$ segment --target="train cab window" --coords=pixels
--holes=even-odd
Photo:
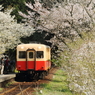
[[[26,52],[24,51],[19,51],[19,58],[25,58],[26,56]]]
[[[33,52],[29,52],[29,58],[33,58]]]
[[[43,58],[44,57],[43,52],[44,51],[37,51],[37,56],[36,54],[37,58]]]

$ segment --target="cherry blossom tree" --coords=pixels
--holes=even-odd
[[[14,48],[17,44],[21,43],[20,40],[21,37],[30,36],[34,31],[32,27],[28,25],[27,27],[27,24],[23,24],[19,23],[19,25],[16,21],[15,19],[14,21],[14,17],[11,17],[10,14],[11,10],[8,10],[4,13],[0,11],[0,54],[4,53],[6,50],[7,49],[11,48],[10,49]],[[2,9],[2,6],[0,6],[0,9]]]
[[[49,33],[53,33],[54,35],[54,37],[50,40],[48,41],[52,43],[53,50],[54,49],[56,45],[58,48],[58,50],[54,52],[58,53],[66,48],[67,50],[68,46],[66,43],[67,38],[69,40],[74,41],[76,37],[78,37],[82,38],[81,32],[90,32],[95,30],[94,26],[95,20],[95,13],[94,15],[95,9],[95,1],[93,0],[75,0],[65,0],[60,2],[62,3],[57,3],[51,8],[47,7],[43,7],[44,5],[45,4],[39,1],[40,0],[35,0],[35,4],[29,3],[25,3],[25,5],[32,11],[29,11],[27,10],[28,15],[25,14],[21,12],[18,13],[25,18],[28,24],[33,26],[36,30],[44,30],[48,32]]]

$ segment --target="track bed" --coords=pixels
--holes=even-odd
[[[46,79],[35,81],[35,80],[31,82],[26,82],[24,81],[20,82],[16,82],[7,87],[4,88],[2,92],[0,92],[0,95],[36,95],[32,93],[36,92],[35,91],[35,88],[40,88],[40,84],[44,83],[48,83],[50,80],[51,82],[51,80],[53,76],[53,75],[57,69],[58,68],[52,68],[49,73],[49,75],[44,78]]]

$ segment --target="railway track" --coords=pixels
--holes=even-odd
[[[45,77],[45,79],[34,82],[16,82],[12,84],[8,87],[5,88],[3,92],[0,93],[0,95],[36,95],[32,93],[35,92],[35,88],[38,87],[39,89],[40,85],[40,84],[49,82],[52,78],[52,77],[55,72],[56,68],[52,68],[54,69],[51,69],[49,75]]]
[[[37,87],[40,82],[40,80],[36,82],[23,82],[19,83],[19,82],[16,83],[11,86],[10,86],[7,88],[1,93],[0,94],[1,95],[29,95],[29,93],[33,92],[35,87]]]

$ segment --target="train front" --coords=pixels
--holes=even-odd
[[[22,45],[18,45],[17,48],[17,61],[16,66],[18,71],[30,71],[28,70],[35,71],[45,71],[49,69],[51,65],[50,61],[49,63],[50,57],[50,48],[45,46],[46,45],[38,44],[20,44]]]

